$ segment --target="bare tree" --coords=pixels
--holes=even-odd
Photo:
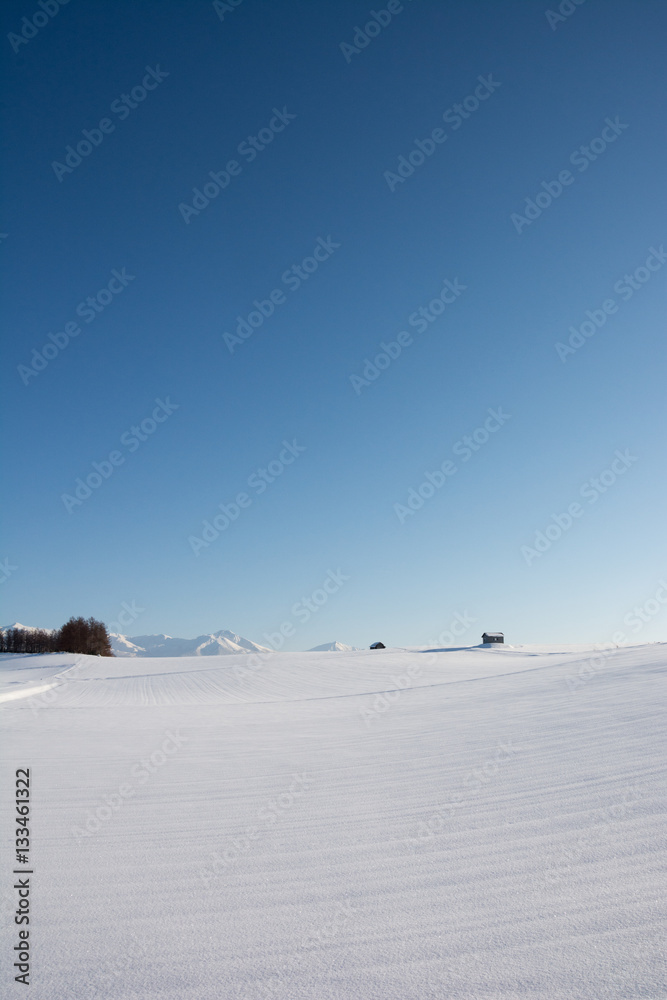
[[[71,617],[57,633],[56,647],[59,651],[83,654],[109,656],[113,656],[109,638],[105,624],[92,617],[88,619]]]

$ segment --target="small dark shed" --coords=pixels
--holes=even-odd
[[[489,633],[485,632],[482,636],[482,640],[484,644],[491,643],[504,643],[504,637],[503,633]]]
[[[386,648],[384,644],[381,642],[376,642],[370,646],[370,649],[382,649]]]

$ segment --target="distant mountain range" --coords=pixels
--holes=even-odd
[[[275,651],[227,630],[221,630],[215,633],[200,635],[193,639],[178,638],[162,634],[147,635],[128,637],[120,634],[110,633],[111,644],[115,657],[126,657],[207,656],[246,653],[269,653]],[[354,651],[355,647],[336,642],[332,642],[315,647],[311,651]]]
[[[221,630],[214,633],[200,635],[193,639],[174,637],[164,634],[154,634],[129,637],[121,634],[109,633],[113,652],[116,657],[161,657],[212,656],[245,653],[269,653],[275,651],[227,630]],[[358,648],[337,642],[332,642],[314,647],[311,651],[353,651]],[[15,629],[34,631],[36,627],[26,626],[19,623],[1,627],[0,631]]]
[[[346,652],[358,650],[358,647],[347,645],[336,641],[314,647],[307,651],[337,651]]]
[[[20,623],[16,622],[9,625],[0,626],[0,632],[4,632],[13,629],[32,632],[40,630],[38,627],[26,626]],[[43,629],[40,631],[44,631],[48,633],[53,633],[56,629]]]
[[[110,632],[111,644],[115,657],[152,657],[207,656],[245,653],[272,652],[271,649],[244,638],[228,630],[221,630],[214,633],[200,635],[193,639],[188,639],[159,634],[143,635],[130,637]]]

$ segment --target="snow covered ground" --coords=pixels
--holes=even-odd
[[[13,814],[14,771],[30,767],[32,824],[31,995],[35,1000],[160,998],[164,1000],[453,1000],[594,1000],[667,997],[664,952],[666,890],[664,741],[666,643],[625,648],[496,646],[445,650],[407,649],[123,659],[66,656],[0,656],[0,724],[2,732],[2,815]],[[24,995],[6,968],[16,939],[13,832],[6,820],[3,827],[3,996]]]

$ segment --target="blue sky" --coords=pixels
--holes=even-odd
[[[226,627],[261,642],[290,622],[284,649],[304,649],[324,641],[405,645],[432,642],[464,617],[463,643],[476,643],[482,630],[503,630],[511,643],[606,641],[621,630],[630,642],[666,639],[667,577],[664,524],[665,244],[664,3],[595,1],[550,8],[540,3],[440,3],[415,0],[373,7],[360,2],[69,4],[3,5],[6,146],[3,233],[6,350],[3,452],[9,490],[2,540],[4,620],[54,627],[75,613],[116,621],[124,603],[141,610],[125,632],[192,636]]]

